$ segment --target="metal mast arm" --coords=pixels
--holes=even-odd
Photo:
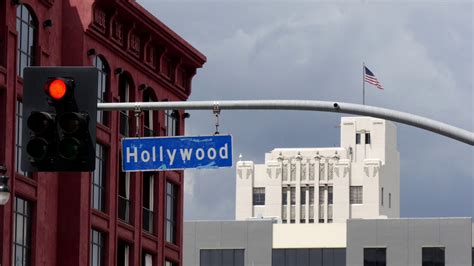
[[[134,110],[138,108],[142,110],[186,109],[187,110],[213,110],[217,104],[221,110],[288,110],[317,111],[343,113],[375,117],[405,124],[424,129],[465,143],[474,146],[474,133],[463,129],[459,128],[437,121],[408,113],[377,107],[357,104],[321,101],[291,100],[243,100],[239,101],[198,101],[176,102],[144,102],[122,103],[98,103],[98,109],[106,111],[129,110]]]

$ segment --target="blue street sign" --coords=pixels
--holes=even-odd
[[[229,135],[217,135],[215,136],[191,136],[163,137],[125,138],[122,141],[122,170],[126,172],[135,171],[157,171],[196,168],[203,169],[225,167],[232,167],[232,137]]]

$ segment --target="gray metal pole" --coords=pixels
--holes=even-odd
[[[176,102],[144,102],[122,103],[98,103],[98,109],[106,111],[131,110],[154,110],[175,109],[198,110],[215,110],[215,108],[222,110],[290,110],[313,111],[333,112],[369,116],[393,121],[424,129],[465,143],[474,146],[474,133],[463,129],[459,128],[437,121],[423,117],[399,111],[371,106],[356,104],[336,102],[296,100],[243,100],[241,101],[198,101]]]

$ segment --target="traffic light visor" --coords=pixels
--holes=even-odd
[[[53,117],[50,113],[44,112],[32,112],[27,121],[27,125],[30,130],[37,134],[42,134],[53,127],[54,121]]]
[[[59,146],[59,153],[62,158],[69,160],[76,160],[80,152],[81,146],[81,142],[77,139],[72,137],[68,137],[60,141]]]
[[[67,86],[64,80],[60,79],[54,79],[47,84],[47,92],[49,96],[56,100],[59,100],[63,98],[66,93],[67,89]]]
[[[28,154],[33,158],[37,160],[41,160],[46,158],[48,152],[48,148],[49,144],[48,143],[45,139],[36,137],[32,139],[27,143],[26,148]]]
[[[68,112],[60,115],[58,121],[60,127],[64,132],[68,134],[72,134],[76,133],[81,129],[85,127],[86,127],[87,121],[87,115],[74,112]]]

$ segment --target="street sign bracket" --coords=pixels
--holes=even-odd
[[[135,129],[136,133],[136,137],[140,137],[139,131],[140,127],[140,118],[143,112],[139,104],[136,104],[134,111],[134,114],[136,123],[136,127]]]
[[[214,133],[214,135],[219,135],[219,119],[220,111],[219,104],[218,102],[214,102],[213,111],[214,116],[215,114],[215,121],[216,119],[215,125],[216,129]]]

